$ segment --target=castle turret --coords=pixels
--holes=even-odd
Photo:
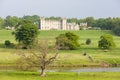
[[[44,30],[45,26],[45,19],[46,18],[42,17],[40,19],[40,27],[38,27],[42,30]]]
[[[66,30],[67,24],[66,26],[67,22],[67,20],[68,19],[64,18],[62,20],[62,30]]]

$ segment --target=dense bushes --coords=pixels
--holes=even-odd
[[[5,40],[4,44],[6,48],[12,48],[16,46],[8,40]]]
[[[79,38],[77,35],[71,32],[68,32],[64,34],[60,34],[57,38],[56,36],[56,44],[59,48],[60,49],[67,50],[65,49],[72,50],[77,49],[79,46],[78,40]]]
[[[116,35],[120,36],[120,27],[115,27],[113,30],[113,31]]]
[[[114,43],[112,35],[106,34],[107,35],[102,35],[100,38],[100,40],[98,44],[99,48],[104,49],[109,49],[115,47],[115,43]]]
[[[86,43],[87,45],[91,44],[91,39],[87,38],[89,39],[86,39]]]

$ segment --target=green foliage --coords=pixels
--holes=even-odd
[[[4,44],[6,48],[13,48],[14,46],[15,45],[8,40],[5,40]]]
[[[69,18],[68,17],[67,22],[76,23],[80,25],[80,23],[84,23],[87,22],[88,26],[95,27],[93,28],[91,29],[95,29],[98,28],[96,29],[108,30],[112,30],[118,26],[120,25],[120,18],[119,17],[113,18],[110,17],[106,18],[101,18],[95,19],[95,18],[91,16],[92,17],[88,17],[81,19],[73,18]],[[8,27],[9,25],[10,28],[13,27],[18,23],[20,22],[18,21],[25,20],[29,20],[37,26],[39,25],[40,17],[38,15],[34,15],[30,16],[31,15],[26,15],[20,18],[16,16],[8,16],[4,19],[0,18],[0,28],[3,27],[1,28]],[[56,17],[52,16],[48,18],[45,19],[54,20],[59,20],[63,19],[60,17]]]
[[[113,30],[113,31],[116,35],[120,36],[120,25],[119,27],[115,27]]]
[[[0,17],[0,29],[4,28],[3,27],[4,21],[5,20]]]
[[[87,46],[88,45],[91,44],[91,39],[88,38],[86,41]]]
[[[52,16],[50,17],[45,19],[48,20],[61,20],[63,18],[59,17],[56,17]]]
[[[32,47],[33,44],[36,38],[38,33],[38,29],[36,25],[35,25],[29,21],[25,21],[27,20],[24,21],[19,24],[21,25],[18,25],[14,33],[15,34],[15,38],[17,42],[18,40],[19,44],[22,44],[22,47],[28,48]]]
[[[56,39],[56,45],[59,46],[59,49],[66,49],[73,50],[78,48],[79,46],[78,40],[79,38],[77,35],[71,32],[68,32],[64,34],[60,34]]]
[[[14,17],[10,16],[7,16],[5,20],[4,26],[14,27],[20,20],[17,16],[12,16]]]
[[[106,34],[107,35],[102,35],[100,38],[99,45],[98,43],[99,48],[103,49],[107,49],[114,48],[115,47],[115,43],[114,43],[112,35]]]
[[[87,22],[87,25],[92,27],[95,22],[94,17],[88,17],[84,20]]]
[[[4,44],[6,47],[10,47],[11,43],[9,40],[6,40]]]
[[[113,31],[107,30],[83,30],[79,31],[72,31],[70,32],[74,32],[74,33],[79,35],[80,37],[80,44],[83,44],[85,45],[81,45],[80,49],[74,50],[70,51],[72,50],[60,50],[60,55],[59,59],[57,63],[52,64],[52,66],[58,66],[58,64],[61,66],[76,66],[80,65],[80,66],[84,64],[85,65],[99,65],[98,60],[104,61],[110,63],[108,62],[112,62],[109,64],[113,65],[111,64],[120,64],[120,58],[118,57],[120,52],[120,38],[119,36],[115,36],[112,32]],[[109,34],[113,35],[115,43],[116,43],[116,48],[115,48],[111,50],[106,50],[107,52],[102,51],[98,49],[98,44],[97,46],[99,38],[99,37],[105,34]],[[0,46],[1,47],[0,50],[0,61],[1,65],[13,65],[15,61],[15,60],[19,58],[17,54],[17,57],[15,54],[11,54],[11,53],[15,53],[14,49],[7,49],[3,48]],[[59,35],[60,34],[62,34],[67,32],[69,31],[59,31],[57,30],[53,31],[49,31],[45,30],[47,31],[40,31],[39,37],[38,35],[39,40],[43,40],[48,39],[50,40],[50,45],[52,45],[56,42],[53,41],[55,41],[55,37]],[[16,42],[13,35],[11,35],[12,30],[1,30],[0,33],[0,45],[4,45],[3,44],[5,40],[9,40],[14,43],[16,43]],[[87,61],[87,58],[82,55],[83,51],[84,51],[90,54],[95,60],[96,61],[91,63],[88,59]],[[92,41],[92,45],[90,45],[88,46],[83,43],[86,43],[85,42],[87,38],[90,38]],[[16,52],[18,53],[18,49]],[[22,50],[25,51],[27,50]],[[5,58],[7,57],[8,59]],[[99,53],[101,54],[98,54]]]
[[[23,16],[22,19],[23,20],[28,20],[35,24],[37,27],[39,25],[40,17],[37,15],[32,15],[34,16],[25,15],[27,16]]]

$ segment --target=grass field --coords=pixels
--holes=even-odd
[[[80,31],[71,31],[80,36],[79,43],[82,44],[78,50],[71,50],[73,51],[68,50],[64,50],[60,51],[60,53],[57,61],[53,64],[51,65],[54,66],[59,66],[57,65],[64,66],[71,66],[88,65],[101,65],[101,61],[102,63],[103,61],[107,63],[114,64],[120,64],[120,37],[116,36],[115,37],[113,33],[111,32],[113,31],[97,30],[84,30]],[[18,42],[16,42],[14,37],[11,33],[13,32],[9,30],[0,30],[0,65],[14,65],[14,61],[19,57],[15,54],[13,53],[18,52],[14,49],[8,49],[4,48],[4,46],[3,45],[5,40],[9,40],[14,43],[16,44]],[[111,50],[105,51],[98,49],[98,42],[101,35],[103,35],[104,34],[109,34],[113,35],[114,41],[116,44],[116,48]],[[60,34],[67,32],[68,31],[57,31],[51,30],[53,31],[39,31],[38,39],[39,38],[41,40],[49,40],[52,45],[55,41],[55,37],[59,35]],[[94,60],[94,62],[91,62],[87,57],[83,56],[83,53],[84,51],[91,56]],[[92,42],[90,45],[85,45],[85,42],[87,38],[90,38]]]
[[[51,72],[47,73],[47,76],[45,77],[40,77],[38,72],[20,72],[20,71],[18,72],[14,71],[10,72],[6,72],[2,71],[1,73],[0,71],[0,80],[119,80],[120,76],[119,74],[120,74],[119,72],[102,72],[98,73],[96,72],[92,73],[94,72],[90,73],[91,72],[85,73],[86,72],[82,73],[84,72],[80,73],[75,73],[69,72],[71,73],[65,72]]]

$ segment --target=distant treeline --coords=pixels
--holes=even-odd
[[[91,27],[95,28],[99,28],[103,30],[112,30],[116,27],[120,27],[120,18],[118,17],[114,18],[108,17],[110,18],[102,18],[96,19],[93,17],[87,17],[83,19],[73,18],[68,18],[67,21],[70,22],[74,22],[78,24],[85,22],[87,22],[88,26]],[[31,15],[33,16],[27,15],[22,17],[12,16],[8,16],[4,19],[0,17],[0,29],[5,28],[9,26],[9,27],[13,27],[22,20],[28,20],[32,22],[37,25],[38,25],[40,20],[40,16],[36,15]],[[54,20],[52,19],[56,20],[60,20],[62,18],[60,17],[52,17],[54,16],[47,18],[48,19]]]

